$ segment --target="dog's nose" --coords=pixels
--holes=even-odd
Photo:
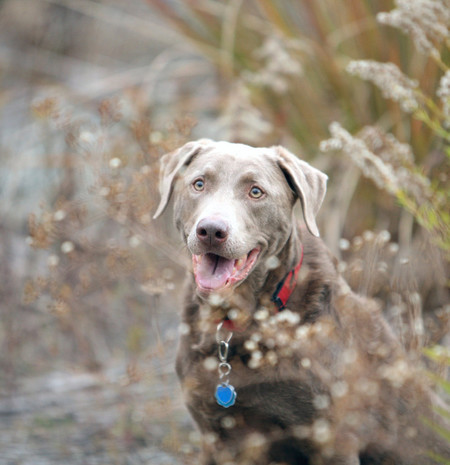
[[[223,220],[215,218],[204,218],[198,223],[196,231],[197,236],[200,241],[209,245],[219,245],[223,243],[227,240],[228,234],[228,226]]]

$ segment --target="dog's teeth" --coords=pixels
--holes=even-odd
[[[243,264],[244,266],[245,261],[245,257],[242,257],[238,259],[235,264],[235,268],[238,269],[242,268]]]
[[[200,265],[201,264],[203,259],[203,255],[193,255],[193,263],[196,267]]]

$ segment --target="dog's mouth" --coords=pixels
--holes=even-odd
[[[243,281],[248,275],[253,268],[260,253],[260,248],[255,248],[245,255],[237,259],[230,259],[211,253],[192,256],[194,273],[197,286],[202,293],[209,293],[221,291]]]

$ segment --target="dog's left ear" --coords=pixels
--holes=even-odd
[[[314,236],[319,237],[320,235],[315,219],[323,201],[326,191],[326,185],[328,176],[293,154],[281,146],[273,147],[278,155],[278,163],[285,175],[290,185],[300,200],[302,207],[304,220],[308,229]]]
[[[177,176],[179,175],[183,167],[186,167],[203,148],[211,142],[207,139],[201,139],[201,140],[189,142],[174,151],[164,155],[161,159],[160,164],[159,189],[160,193],[160,203],[152,219],[158,218],[163,213],[169,202]]]

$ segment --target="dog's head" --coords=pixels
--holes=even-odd
[[[311,234],[319,236],[315,218],[325,196],[327,176],[300,159],[282,147],[256,148],[245,145],[204,139],[189,143],[163,157],[161,163],[160,185],[161,201],[153,218],[160,216],[173,195],[175,221],[192,256],[195,277],[199,294],[205,296],[213,292],[220,293],[242,283],[255,268],[264,264],[268,257],[277,256],[291,235],[293,226],[292,212],[296,199],[300,200],[306,225]]]

